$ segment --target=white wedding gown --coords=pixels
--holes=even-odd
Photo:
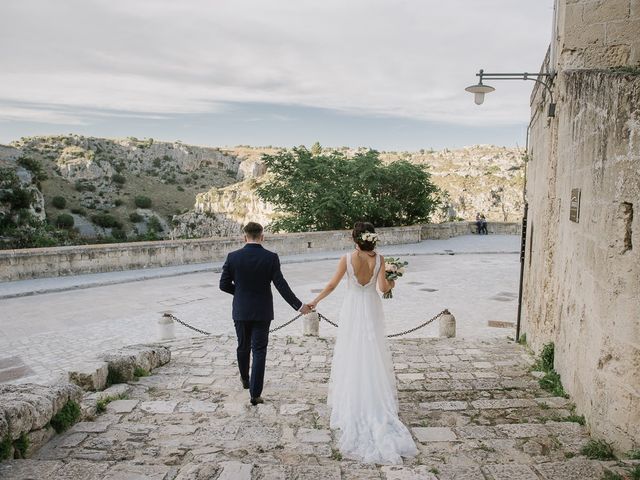
[[[391,354],[386,340],[382,302],[376,287],[378,272],[381,267],[380,256],[376,254],[376,262],[371,280],[365,285],[361,285],[356,278],[351,261],[351,254],[347,254],[347,291],[339,318],[339,327],[333,356],[328,399],[328,404],[331,408],[330,427],[340,430],[338,446],[343,456],[367,463],[390,464],[402,463],[402,456],[413,456],[418,452],[409,430],[398,418],[398,400]]]

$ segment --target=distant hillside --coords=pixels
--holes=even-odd
[[[455,150],[406,152],[381,152],[382,161],[391,162],[402,159],[415,163],[428,165],[434,183],[448,194],[448,208],[443,209],[432,221],[437,222],[452,220],[474,220],[477,213],[483,213],[489,221],[521,221],[523,206],[524,165],[521,151],[517,149],[487,145],[478,145]],[[241,226],[251,219],[268,224],[277,214],[272,205],[265,204],[255,193],[256,188],[264,179],[260,173],[264,171],[259,155],[248,155],[249,148],[244,146],[244,154],[252,159],[245,162],[251,166],[253,174],[248,174],[244,181],[223,187],[214,187],[197,195],[193,211],[176,217],[172,237],[195,237],[237,234]],[[348,155],[355,153],[356,149],[342,148],[342,152]],[[269,150],[261,149],[262,153]]]
[[[109,139],[70,135],[27,137],[0,147],[0,245],[7,247],[39,246],[100,241],[113,241],[236,234],[242,223],[251,218],[267,223],[274,214],[273,208],[258,199],[254,191],[266,170],[260,159],[263,153],[275,153],[279,148],[241,146],[230,148],[205,147],[135,138]],[[429,165],[436,184],[448,192],[452,209],[437,220],[444,220],[449,215],[471,220],[477,211],[484,212],[490,220],[519,220],[522,207],[523,164],[520,151],[492,146],[476,146],[457,150],[434,152],[381,152],[381,159],[391,162],[400,158]],[[343,149],[347,154],[356,150]]]
[[[478,212],[484,214],[491,221],[518,221],[522,218],[523,204],[524,170],[523,151],[519,149],[484,145],[476,145],[453,150],[409,152],[389,152],[381,154],[383,159],[391,161],[403,158],[415,163],[428,164],[434,182],[443,190],[447,192],[456,217],[472,220]]]

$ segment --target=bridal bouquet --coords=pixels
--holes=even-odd
[[[387,280],[395,280],[403,276],[405,268],[409,263],[405,261],[401,261],[400,258],[397,258],[390,257],[385,259],[385,276]],[[392,290],[390,290],[382,295],[384,299],[393,298]]]

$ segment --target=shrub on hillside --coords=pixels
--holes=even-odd
[[[29,208],[33,199],[33,194],[31,191],[17,187],[8,194],[8,199],[11,206],[11,211],[16,211]]]
[[[149,218],[148,223],[148,227],[149,231],[154,232],[161,232],[163,231],[163,227],[160,221],[156,216],[153,216]]]
[[[80,180],[75,182],[75,188],[78,192],[82,192],[87,191],[92,192],[96,191],[96,186],[90,183],[84,182],[86,181],[80,181]]]
[[[46,180],[48,177],[46,173],[43,169],[39,161],[29,157],[23,157],[18,159],[17,163],[21,166],[30,171],[34,176],[37,181]]]
[[[60,209],[64,209],[66,206],[67,202],[65,198],[61,196],[54,196],[52,200],[52,204],[55,208]]]
[[[96,214],[91,216],[92,222],[96,225],[103,228],[120,228],[123,226],[117,220],[116,218],[109,214],[105,213]]]
[[[123,241],[127,240],[127,236],[125,232],[122,228],[114,227],[111,231],[111,236],[115,239],[119,241]]]
[[[129,216],[129,220],[133,223],[138,223],[142,221],[143,219],[143,217],[139,214],[136,212],[131,212]]]
[[[69,214],[64,213],[59,215],[58,215],[55,221],[55,225],[59,228],[63,228],[68,229],[73,227],[74,225],[74,218],[73,216]]]
[[[140,195],[135,197],[134,201],[135,205],[139,208],[150,208],[152,203],[151,199],[150,198],[145,196]]]
[[[119,185],[123,185],[126,181],[126,177],[124,175],[117,173],[113,175],[112,176],[111,178],[113,182]]]

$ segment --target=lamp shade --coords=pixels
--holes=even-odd
[[[489,93],[495,90],[495,88],[481,83],[476,84],[465,88],[466,91],[474,94],[474,101],[478,106],[484,102],[484,97],[486,93]]]

